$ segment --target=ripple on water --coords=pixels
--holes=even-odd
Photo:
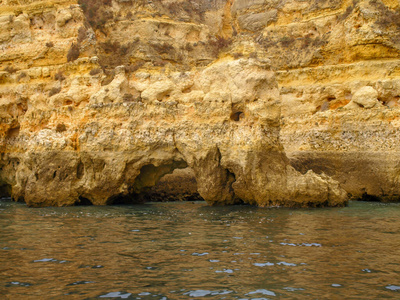
[[[67,286],[71,286],[78,285],[87,284],[94,283],[94,281],[78,281],[73,283],[67,284]]]
[[[0,274],[0,280],[10,299],[24,299],[23,295],[36,295],[39,299],[51,294],[54,299],[65,298],[64,293],[69,293],[70,298],[111,299],[247,299],[308,298],[313,299],[321,297],[321,290],[328,299],[344,293],[348,299],[364,299],[367,292],[369,298],[378,299],[396,296],[400,291],[400,283],[393,279],[398,269],[399,258],[397,254],[400,223],[400,205],[391,205],[381,211],[363,206],[321,210],[251,209],[247,207],[197,207],[183,203],[157,204],[144,206],[32,209],[17,203],[10,203],[6,214],[1,214],[0,223],[0,266],[7,271],[7,275]],[[273,213],[275,221],[258,227],[258,221],[263,218],[268,219]],[[47,212],[45,219],[40,211]],[[81,250],[77,245],[85,245]],[[204,215],[199,218],[199,211]]]
[[[221,270],[216,270],[215,273],[226,273],[230,274],[234,272],[234,270],[230,269],[225,269]]]
[[[132,295],[131,293],[119,292],[110,292],[110,293],[103,295],[99,296],[99,298],[119,298],[126,299]]]
[[[301,246],[310,247],[322,247],[322,245],[318,243],[300,243],[302,244],[289,243],[281,242],[280,245],[289,246],[294,246],[303,247]]]
[[[219,291],[201,290],[192,290],[194,291],[190,291],[183,294],[185,295],[189,295],[191,297],[200,297],[211,296],[220,295],[224,295],[232,293],[232,291],[226,290]]]
[[[297,264],[285,262],[282,261],[282,262],[277,263],[277,265],[292,266],[297,266]]]
[[[363,272],[369,273],[373,272],[369,269],[362,269]]]
[[[6,286],[10,287],[11,286],[19,286],[28,287],[33,285],[30,283],[25,282],[11,281],[13,282],[8,282]]]
[[[265,263],[253,263],[254,266],[261,267],[270,266],[274,266],[274,263],[267,262]]]
[[[305,289],[301,288],[287,287],[282,288],[287,291],[293,292],[298,291],[302,291]]]
[[[210,254],[208,252],[200,253],[195,252],[191,254],[194,256],[204,256]]]
[[[400,286],[393,285],[390,285],[386,286],[386,290],[387,289],[394,291],[400,291]]]
[[[272,296],[276,296],[276,294],[272,291],[271,291],[264,289],[258,289],[258,290],[247,293],[246,295],[260,294],[265,295]]]
[[[36,263],[37,262],[56,262],[57,260],[58,259],[50,258],[43,258],[45,259],[36,260],[32,261]]]

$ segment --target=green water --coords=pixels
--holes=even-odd
[[[400,204],[353,202],[347,208],[307,209],[258,208],[249,206],[209,207],[202,202],[154,203],[128,206],[48,208],[28,208],[23,204],[0,200],[0,299],[223,299],[365,299],[400,298]]]

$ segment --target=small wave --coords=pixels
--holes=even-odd
[[[193,290],[195,291],[190,291],[186,293],[183,294],[188,295],[191,297],[201,297],[219,295],[224,295],[232,293],[232,291],[226,290],[219,291],[201,290]]]
[[[50,258],[43,258],[45,259],[36,260],[32,261],[36,263],[37,262],[56,262],[57,260],[58,259]]]
[[[258,289],[258,290],[247,293],[246,295],[261,294],[271,296],[276,296],[276,294],[272,291],[271,291],[264,289]]]
[[[117,298],[126,299],[132,295],[131,293],[117,292],[110,292],[110,293],[103,295],[99,296],[99,298]]]
[[[200,253],[194,252],[196,253],[192,253],[193,256],[204,256],[210,254],[208,252]]]
[[[254,266],[262,267],[269,266],[274,266],[274,263],[267,262],[265,263],[253,263]]]
[[[386,290],[387,289],[394,291],[399,291],[400,290],[400,286],[392,285],[388,285],[390,286],[386,286]]]

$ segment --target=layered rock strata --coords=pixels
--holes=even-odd
[[[346,197],[336,182],[325,176],[318,176],[312,172],[302,175],[290,167],[279,140],[279,125],[280,109],[279,94],[274,75],[267,63],[253,59],[225,59],[214,63],[200,72],[138,72],[128,78],[124,67],[118,67],[114,78],[108,85],[100,86],[101,77],[85,76],[73,79],[69,88],[51,97],[52,105],[32,101],[16,127],[10,127],[5,138],[2,173],[5,182],[11,185],[14,199],[23,199],[30,205],[71,205],[81,201],[97,204],[107,204],[127,196],[134,197],[153,186],[165,175],[177,168],[192,168],[196,178],[199,194],[211,204],[232,204],[240,201],[261,205],[286,205],[295,206],[342,205]],[[83,105],[63,105],[67,99],[74,101],[74,95],[88,99],[88,103]],[[34,91],[31,86],[23,90],[28,100]],[[73,80],[80,80],[79,93],[73,85]]]
[[[352,1],[332,0],[322,1],[206,0],[184,1],[82,1],[78,3],[70,1],[32,1],[21,3],[2,1],[0,13],[0,120],[0,191],[35,206],[83,203],[106,204],[128,196],[135,200],[167,174],[178,168],[192,168],[200,195],[211,204],[244,202],[253,204],[298,206],[343,205],[345,194],[331,176],[352,196],[397,201],[399,184],[398,101],[400,97],[400,22],[398,1]]]

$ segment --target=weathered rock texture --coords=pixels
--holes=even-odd
[[[2,1],[0,9],[0,70],[0,192],[25,201],[31,206],[70,205],[81,203],[105,204],[125,199],[139,199],[166,174],[176,169],[189,167],[193,170],[199,195],[211,204],[227,204],[241,202],[262,205],[313,206],[345,204],[346,194],[327,174],[338,180],[346,191],[354,197],[374,197],[387,200],[398,200],[400,165],[398,134],[398,101],[400,97],[400,22],[398,1],[305,1],[223,0],[83,1],[78,3],[71,1]]]
[[[185,169],[175,169],[172,174],[167,174],[159,180],[157,184],[150,188],[149,190],[139,194],[139,196],[143,202],[154,201],[160,202],[173,201],[200,201],[204,199],[199,195],[198,190],[197,183],[195,179],[195,174],[191,168],[187,168]]]
[[[399,139],[400,61],[400,10],[398,1],[326,1],[324,10],[316,11],[308,17],[304,16],[302,23],[315,28],[314,34],[321,40],[320,46],[312,48],[313,58],[308,64],[304,59],[292,68],[280,69],[277,76],[282,97],[282,122],[281,140],[294,166],[302,172],[312,169],[317,173],[322,172],[338,180],[343,188],[354,198],[389,201],[398,201],[399,197],[400,146]]]

